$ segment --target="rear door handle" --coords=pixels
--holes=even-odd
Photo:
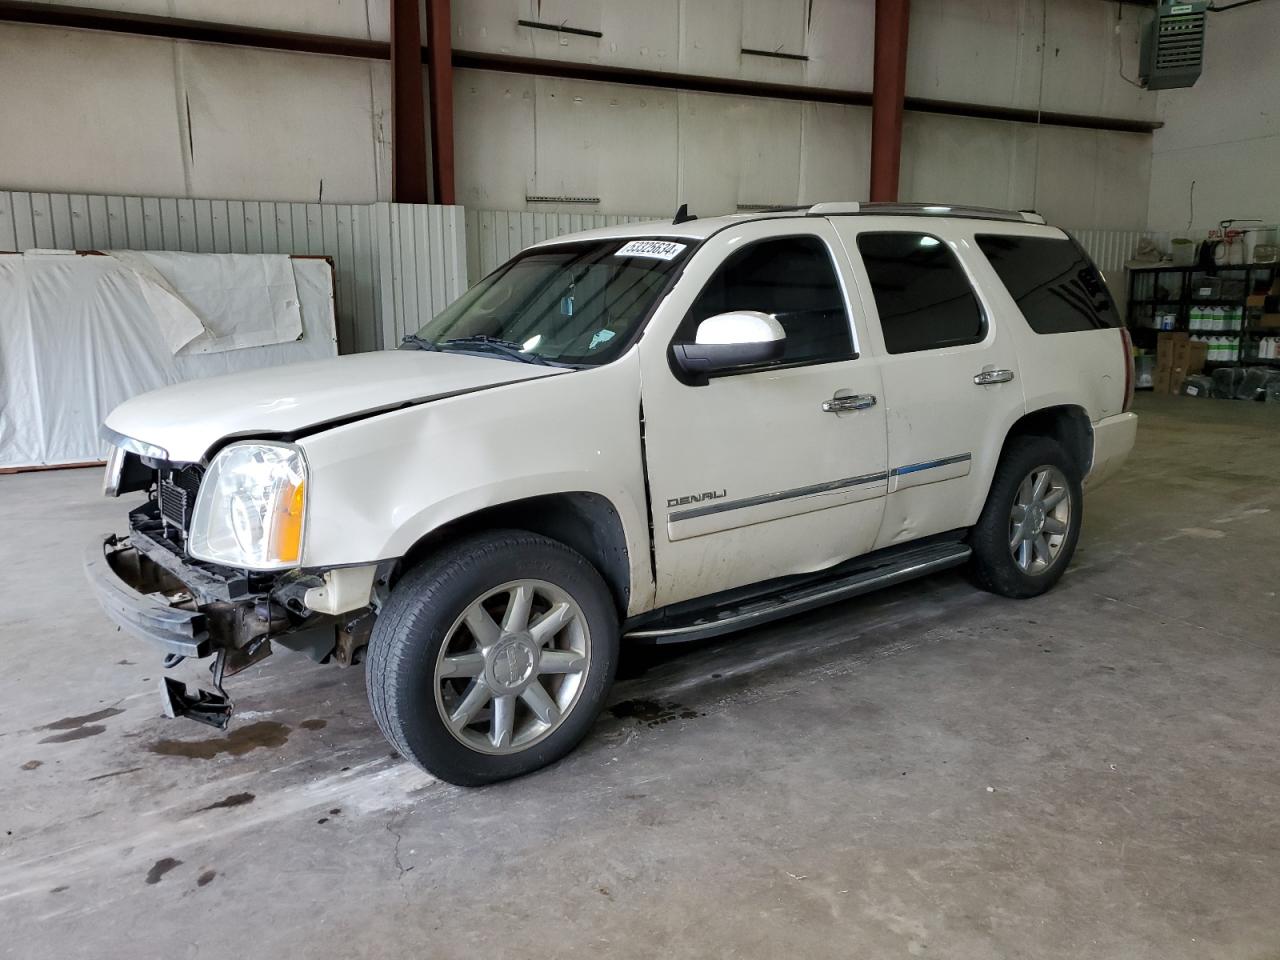
[[[1014,379],[1014,372],[1007,369],[992,369],[988,370],[984,370],[974,376],[973,381],[976,385],[986,385],[1011,381]]]
[[[877,396],[868,394],[856,395],[842,395],[838,394],[829,400],[823,402],[822,406],[823,412],[834,413],[841,413],[867,409],[877,405]]]

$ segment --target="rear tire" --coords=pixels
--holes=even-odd
[[[365,675],[372,711],[381,731],[401,755],[441,779],[462,786],[476,786],[519,776],[550,764],[570,752],[588,732],[604,703],[616,670],[620,631],[611,595],[597,571],[583,557],[561,543],[531,533],[511,530],[479,534],[447,547],[407,573],[396,585],[376,621],[369,648]]]
[[[1021,436],[1010,439],[996,469],[985,507],[969,538],[973,551],[970,564],[971,575],[977,584],[988,591],[1011,598],[1030,598],[1046,592],[1060,580],[1076,548],[1083,517],[1083,495],[1078,469],[1060,444],[1044,436]]]

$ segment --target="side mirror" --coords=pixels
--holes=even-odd
[[[691,385],[705,385],[713,374],[735,368],[766,363],[780,359],[785,351],[785,331],[776,319],[768,314],[752,311],[731,311],[707,318],[698,325],[694,344],[676,344],[672,348],[674,362]]]

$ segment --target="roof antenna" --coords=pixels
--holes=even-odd
[[[673,219],[673,224],[679,224],[697,219],[696,215],[693,215],[688,212],[688,204],[685,203],[680,205]]]

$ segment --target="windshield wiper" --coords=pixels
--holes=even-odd
[[[440,346],[434,342],[426,339],[416,334],[409,334],[402,338],[401,348],[406,348],[419,349],[429,351],[440,351]]]
[[[537,355],[524,352],[522,346],[514,342],[483,335],[477,335],[446,340],[435,348],[442,349],[456,346],[490,351],[498,355],[523,362],[542,365],[551,365],[547,359]]]

